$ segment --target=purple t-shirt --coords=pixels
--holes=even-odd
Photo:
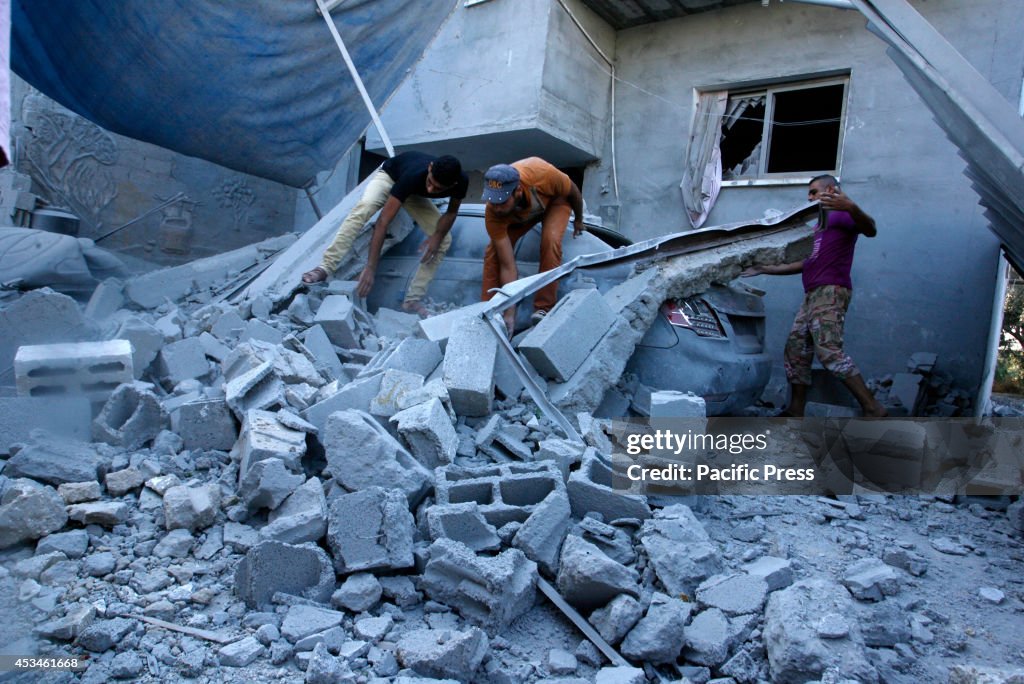
[[[832,211],[828,213],[824,229],[819,225],[814,234],[814,243],[811,255],[804,262],[802,275],[805,292],[821,286],[834,285],[852,289],[851,270],[856,242],[859,233],[850,214],[842,211]]]

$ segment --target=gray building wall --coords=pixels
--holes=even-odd
[[[32,178],[32,191],[50,205],[67,209],[80,218],[80,237],[95,238],[130,221],[136,222],[98,244],[103,247],[160,264],[174,264],[234,249],[294,229],[295,191],[291,188],[109,132],[60,106],[12,74],[12,141],[15,170]],[[162,209],[157,207],[180,193],[183,197]],[[190,227],[192,232],[176,233],[171,226]]]

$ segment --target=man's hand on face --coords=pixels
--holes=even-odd
[[[856,207],[855,203],[839,189],[832,186],[818,196],[820,206],[827,210],[848,211]]]
[[[356,293],[360,297],[366,297],[372,289],[375,277],[375,269],[368,266],[363,269],[358,280],[358,285]]]

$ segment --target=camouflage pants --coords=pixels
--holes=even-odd
[[[859,371],[853,361],[843,350],[843,334],[845,317],[852,295],[851,289],[833,285],[816,287],[805,294],[804,300],[797,314],[785,345],[784,358],[786,375],[791,384],[810,385],[812,360],[815,353],[825,368],[839,378],[844,379],[857,375]]]

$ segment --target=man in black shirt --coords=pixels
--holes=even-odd
[[[367,263],[360,276],[357,294],[363,298],[371,291],[379,258],[388,227],[400,207],[404,207],[429,237],[421,247],[421,263],[405,296],[402,309],[423,315],[427,312],[420,301],[451,243],[450,230],[468,188],[468,178],[457,159],[451,156],[435,157],[411,150],[388,159],[372,177],[362,197],[342,223],[332,244],[326,249],[319,266],[303,275],[303,283],[321,282],[330,277],[351,248],[355,239],[375,212],[382,209],[371,238]],[[443,216],[428,198],[450,197],[446,212]]]

